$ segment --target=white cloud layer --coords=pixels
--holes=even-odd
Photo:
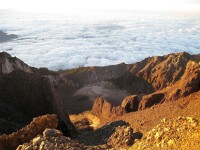
[[[11,55],[16,56],[32,66],[39,67],[47,67],[54,70],[67,69],[82,66],[102,66],[116,64],[123,62],[128,63],[133,63],[141,60],[149,56],[158,55],[162,55],[174,52],[186,51],[192,54],[200,53],[200,16],[198,15],[181,16],[159,15],[147,15],[127,13],[114,14],[108,13],[102,14],[72,14],[64,15],[58,14],[54,15],[22,14],[16,14],[1,13],[0,20],[0,30],[4,31],[10,34],[16,34],[20,37],[12,42],[0,43],[0,51],[4,51],[7,50]]]

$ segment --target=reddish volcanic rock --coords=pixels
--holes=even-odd
[[[164,96],[164,94],[162,93],[155,93],[153,94],[152,94],[144,96],[143,97],[140,103],[139,108],[141,110],[145,109],[159,103],[163,100]]]
[[[92,110],[92,113],[97,116],[100,117],[107,118],[116,116],[120,116],[126,113],[125,109],[120,106],[116,107],[114,107],[108,102],[101,97],[99,98],[97,98],[94,103]]]
[[[184,74],[183,74],[181,79],[173,85],[161,90],[149,95],[143,96],[143,97],[140,103],[139,109],[142,110],[146,108],[150,107],[154,105],[162,102],[176,100],[182,97],[188,96],[189,95],[194,92],[197,92],[200,88],[200,63],[198,62],[193,61],[189,61],[187,64]]]
[[[187,96],[192,93],[198,91],[200,88],[200,64],[194,61],[189,61],[187,65],[186,69],[180,81],[177,82],[177,83],[170,87],[163,90],[166,93],[165,100],[177,100],[178,98]]]
[[[139,67],[140,69],[136,74],[137,76],[142,78],[152,84],[152,85],[156,90],[160,90],[175,83],[180,79],[184,72],[187,64],[189,60],[198,59],[192,55],[188,54],[189,53],[181,52],[183,53],[168,54],[170,55],[161,56],[157,56],[150,58],[148,58],[140,62],[133,65],[135,67]]]
[[[121,106],[124,108],[125,108],[126,111],[129,112],[137,111],[138,109],[139,102],[137,96],[138,95],[130,95],[132,96],[127,96],[122,102]]]
[[[183,81],[182,86],[183,91],[182,95],[185,96],[189,95],[190,93],[198,91],[200,88],[200,63],[197,63],[193,61],[189,61],[187,65],[186,70],[182,78]]]

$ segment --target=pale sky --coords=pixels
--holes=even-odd
[[[155,11],[195,11],[200,10],[200,0],[1,0],[0,5],[0,9],[13,9],[22,11],[39,12],[66,12],[74,10],[76,11],[81,10],[124,10]]]

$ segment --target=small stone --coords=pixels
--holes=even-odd
[[[29,146],[27,146],[23,149],[26,150],[31,150],[31,147]]]
[[[41,150],[43,150],[45,146],[45,142],[43,141],[42,141],[39,148]]]
[[[160,121],[163,123],[165,123],[167,120],[168,119],[164,118]]]
[[[180,116],[178,116],[177,120],[179,120],[184,119]]]
[[[159,143],[155,145],[158,147],[161,147],[161,144]]]
[[[48,136],[52,137],[61,136],[63,135],[59,130],[53,129],[45,129],[44,133],[43,131],[43,136],[46,137],[50,137]]]
[[[170,129],[166,127],[164,129],[165,132],[168,132]]]
[[[168,143],[169,147],[170,146],[175,144],[174,140],[169,140]]]
[[[16,150],[22,150],[23,146],[21,145],[19,145]]]
[[[39,145],[41,142],[41,136],[39,136],[37,137],[32,140],[33,145]]]
[[[155,139],[159,139],[162,135],[162,133],[156,132],[155,137],[154,135]]]

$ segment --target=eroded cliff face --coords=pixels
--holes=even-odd
[[[76,91],[72,97],[76,102],[81,101],[81,99],[87,103],[87,109],[81,108],[81,111],[74,111],[74,113],[78,113],[85,110],[92,108],[94,100],[98,97],[102,97],[107,100],[115,106],[120,105],[122,100],[128,95],[137,95],[139,100],[141,100],[143,96],[150,94],[155,93],[164,89],[172,86],[181,80],[186,71],[189,60],[198,63],[200,60],[200,55],[191,55],[187,53],[183,52],[182,53],[178,53],[161,56],[150,57],[140,62],[133,64],[124,64],[124,63],[117,65],[102,67],[82,67],[75,69],[59,72],[62,79],[72,80],[76,85]],[[156,103],[159,103],[163,100],[156,100]]]
[[[186,68],[180,80],[179,79],[176,83],[161,90],[159,90],[154,93],[143,97],[140,103],[140,108],[138,109],[144,109],[152,106],[156,104],[162,103],[166,101],[173,101],[186,96],[190,95],[191,93],[199,91],[200,89],[199,84],[200,86],[200,64],[199,62],[191,61],[191,60],[187,63]]]
[[[2,133],[11,133],[19,129],[31,121],[33,117],[40,116],[46,114],[57,114],[60,120],[63,120],[68,126],[72,131],[74,126],[70,123],[69,118],[63,105],[63,102],[57,90],[59,88],[64,85],[61,84],[57,85],[61,79],[58,78],[56,73],[43,68],[39,69],[34,68],[29,66],[22,61],[4,52],[0,54],[0,104],[4,109],[0,109],[0,114],[1,118],[0,123],[4,130],[1,130]],[[61,83],[66,84],[63,80]],[[14,119],[13,118],[13,116],[17,117]]]

